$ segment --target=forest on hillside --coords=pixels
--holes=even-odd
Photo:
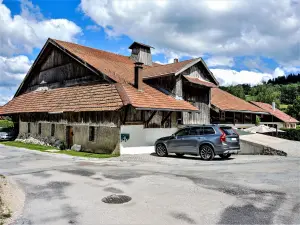
[[[234,85],[225,87],[223,86],[220,88],[240,98],[244,99],[248,101],[257,101],[272,104],[273,100],[276,104],[276,107],[280,109],[300,121],[300,74],[289,74],[291,75],[276,78],[255,86],[251,86],[247,84]]]

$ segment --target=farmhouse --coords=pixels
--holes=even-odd
[[[260,116],[258,117],[263,118],[269,119],[266,117],[270,114],[267,111],[252,104],[231,94],[216,87],[211,90],[212,94],[211,105],[212,105],[211,110],[211,123],[226,124],[240,128],[245,128],[250,127],[255,125],[256,116]]]
[[[130,46],[131,56],[124,56],[72,43],[52,39],[48,39],[17,91],[13,99],[1,108],[0,115],[10,115],[19,129],[19,137],[26,138],[30,136],[42,139],[46,137],[55,140],[59,139],[64,142],[68,148],[75,144],[81,145],[84,150],[101,153],[120,152],[120,136],[122,141],[121,148],[149,145],[153,145],[155,139],[160,136],[172,134],[180,125],[193,124],[206,124],[210,122],[210,104],[211,88],[216,87],[218,83],[202,59],[198,58],[179,62],[176,58],[172,64],[162,65],[152,62],[151,46],[135,42]]]
[[[274,102],[272,105],[266,103],[260,102],[251,101],[252,104],[264,110],[270,114],[269,116],[265,116],[261,119],[261,123],[266,125],[273,126],[280,128],[296,128],[297,123],[300,123],[296,119],[290,116],[278,109],[277,110],[276,106]]]

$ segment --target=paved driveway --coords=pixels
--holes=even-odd
[[[163,158],[147,155],[139,155],[91,161],[75,159],[70,157],[38,153],[32,151],[0,146],[0,174],[8,175],[19,183],[26,195],[25,207],[22,216],[15,224],[56,224],[154,224],[229,224],[242,223],[247,224],[300,223],[300,165],[299,158],[260,156],[237,156],[230,160],[216,160],[207,162],[191,157],[181,159],[173,157]],[[100,199],[115,193],[129,196],[133,199],[127,203],[118,205],[104,203]]]
[[[286,152],[288,156],[296,157],[300,157],[300,142],[298,141],[287,140],[285,139],[275,137],[256,133],[256,134],[243,135],[239,137],[241,138],[239,139],[244,140],[250,142],[256,143],[265,146],[270,147],[274,149]]]

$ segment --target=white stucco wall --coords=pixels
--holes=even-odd
[[[121,137],[123,133],[124,134],[129,134],[129,139],[125,141],[123,140],[120,141],[120,153],[123,154],[132,154],[153,153],[154,151],[154,145],[156,140],[162,137],[169,136],[176,132],[179,129],[175,128],[146,128],[145,129],[143,125],[125,125],[121,126]]]

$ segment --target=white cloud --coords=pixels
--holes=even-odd
[[[13,96],[0,96],[0,106],[2,106],[6,104],[7,102],[11,100]],[[1,91],[1,87],[0,89]]]
[[[81,28],[79,27],[73,22],[66,19],[44,19],[37,6],[35,6],[30,2],[26,0],[23,0],[21,6],[22,11],[20,15],[16,15],[12,16],[9,8],[4,4],[0,0],[0,34],[1,32],[0,41],[0,55],[5,56],[9,56],[17,54],[31,53],[32,49],[36,47],[40,47],[44,44],[48,37],[69,41],[76,41],[75,36],[81,33]]]
[[[194,56],[201,56],[207,53],[217,56],[223,56],[232,57],[244,55],[260,55],[273,58],[283,65],[290,63],[297,67],[300,63],[300,46],[299,42],[300,30],[300,2],[293,0],[284,0],[280,1],[268,0],[239,1],[225,0],[216,0],[212,1],[204,0],[200,1],[190,0],[154,0],[150,1],[116,0],[81,0],[80,7],[82,11],[99,25],[102,26],[108,35],[119,36],[123,34],[127,35],[134,40],[143,41],[159,49],[164,48],[168,49],[179,55]]]
[[[284,70],[280,68],[276,68],[273,72],[274,73],[263,73],[251,71],[247,71],[245,70],[239,71],[227,69],[211,69],[212,72],[220,83],[220,85],[225,86],[240,84],[247,84],[254,85],[262,83],[262,81],[267,81],[274,78],[285,75],[285,71]]]
[[[90,25],[86,26],[87,31],[88,30],[95,31],[100,31],[101,29],[102,28],[96,25]]]
[[[215,56],[217,57],[210,57],[210,58],[206,60],[206,62],[209,67],[222,66],[233,67],[234,65],[234,59],[231,57],[219,56]]]
[[[0,87],[8,87],[6,88],[14,87],[18,86],[23,79],[25,75],[28,71],[29,70],[32,63],[27,56],[21,55],[19,56],[14,57],[8,58],[10,57],[4,57],[0,56],[0,75],[1,73],[0,80]]]

